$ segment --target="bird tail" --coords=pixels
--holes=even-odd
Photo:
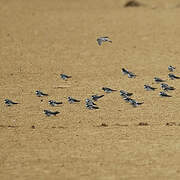
[[[59,111],[55,111],[54,113],[55,115],[61,113]]]
[[[93,106],[93,109],[99,109],[99,107],[95,106]]]
[[[58,104],[64,104],[61,102],[55,102]]]

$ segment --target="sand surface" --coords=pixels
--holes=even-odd
[[[0,180],[30,180],[34,179],[43,180],[87,180],[154,179],[162,180],[169,179],[180,179],[180,98],[180,80],[169,80],[167,66],[172,65],[176,67],[175,74],[180,76],[180,2],[176,0],[140,0],[143,6],[134,8],[123,8],[125,0],[15,0],[0,0],[0,111]],[[105,94],[101,89],[104,86],[119,90],[110,94],[106,94],[102,99],[97,102],[99,110],[86,110],[84,100],[94,94]],[[168,84],[177,88],[172,92],[167,92],[174,97],[168,98],[161,98],[158,94],[162,88],[152,81],[155,76],[165,79]],[[133,98],[145,104],[135,108],[123,101],[119,93],[120,88],[134,93]],[[101,47],[97,45],[96,38],[100,36],[109,36],[114,43],[104,43]],[[122,66],[137,74],[136,79],[131,79],[121,73]],[[55,117],[46,117],[43,113],[44,109],[57,110],[61,113]],[[47,104],[49,99],[64,101],[60,107],[51,107]],[[21,103],[7,108],[3,102],[5,98]],[[143,89],[144,84],[149,84],[159,88],[153,92],[148,92]],[[48,97],[39,98],[34,94],[37,89],[49,94]],[[67,101],[68,96],[80,99],[80,103],[70,105]],[[59,78],[60,72],[73,76],[67,82]],[[146,126],[138,126],[140,122],[149,124]],[[103,122],[108,126],[102,126]]]

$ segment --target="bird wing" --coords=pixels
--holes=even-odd
[[[102,44],[102,40],[98,38],[97,41],[100,46]]]

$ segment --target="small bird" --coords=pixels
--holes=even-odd
[[[123,90],[120,90],[120,94],[122,97],[131,96],[134,94],[132,93],[130,93]]]
[[[100,95],[99,97],[96,93],[96,95],[93,95],[91,96],[92,100],[96,101],[104,96],[105,95]]]
[[[162,89],[166,91],[171,90],[175,90],[175,88],[171,86],[167,85],[169,84],[162,83],[161,86]]]
[[[68,102],[71,104],[76,102],[80,102],[80,100],[77,100],[71,97],[68,97]]]
[[[5,99],[4,101],[7,106],[12,106],[10,105],[18,104],[18,103],[11,101],[13,100]]]
[[[133,107],[136,107],[143,104],[145,102],[138,102],[133,99],[132,99],[129,101]]]
[[[160,92],[159,95],[163,97],[173,97],[169,95],[164,92]]]
[[[162,89],[167,91],[170,90],[175,90],[175,88],[171,86],[167,85],[169,84],[161,83],[161,85]]]
[[[122,72],[124,75],[129,74],[129,71],[124,68],[122,68]]]
[[[86,105],[93,105],[91,106],[96,105],[92,100],[88,99],[85,100]]]
[[[44,96],[48,96],[48,94],[46,94],[38,90],[37,89],[36,94],[39,98],[40,97]]]
[[[110,93],[116,91],[118,90],[114,90],[106,87],[103,87],[102,90],[103,90],[107,93]]]
[[[178,79],[180,79],[180,77],[177,76],[171,73],[168,74],[168,75],[171,80]]]
[[[49,110],[44,110],[44,112],[46,116],[50,116],[54,115],[55,116],[61,112],[57,111],[53,112]]]
[[[165,83],[161,83],[161,87],[168,87],[169,85]]]
[[[165,80],[163,80],[157,77],[154,77],[154,81],[158,83],[161,82],[165,82]]]
[[[101,37],[97,38],[97,41],[99,46],[103,44],[102,43],[107,41],[108,42],[112,43],[112,41],[108,38],[110,37]]]
[[[60,104],[64,104],[61,102],[57,102],[53,100],[49,100],[48,103],[52,106],[56,106]]]
[[[158,89],[153,87],[152,87],[148,85],[144,85],[144,89],[148,91],[155,91],[153,90]]]
[[[169,67],[168,65],[168,70],[171,72],[173,72],[176,68],[170,65]]]
[[[128,74],[128,78],[135,78],[136,76],[134,73],[130,72]]]
[[[99,109],[99,107],[92,105],[90,105],[86,104],[86,107],[91,110],[94,109]]]
[[[66,80],[72,77],[73,76],[69,76],[65,74],[60,74],[60,77],[64,80]]]

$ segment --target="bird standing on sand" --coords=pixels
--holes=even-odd
[[[66,80],[72,77],[73,76],[69,76],[65,74],[60,74],[60,77],[64,80]]]
[[[80,100],[75,99],[71,97],[68,97],[68,102],[71,104],[76,102],[80,102]]]
[[[133,95],[133,93],[129,93],[129,92],[122,90],[120,90],[120,94],[122,97],[131,96]]]
[[[168,70],[171,72],[173,72],[176,68],[170,65],[169,67],[168,65]]]
[[[136,100],[132,99],[129,101],[132,106],[135,107],[136,107],[143,104],[145,102],[137,102]]]
[[[157,77],[154,77],[154,81],[158,83],[161,82],[165,82],[165,80],[163,80]]]
[[[168,76],[171,80],[178,79],[180,79],[180,77],[177,76],[172,73],[169,73]]]
[[[44,110],[45,115],[48,116],[53,116],[54,115],[55,116],[61,112],[57,111],[53,112],[49,110]]]
[[[171,90],[175,90],[175,88],[171,86],[167,85],[169,84],[162,83],[161,86],[161,88],[165,91]]]
[[[103,90],[107,93],[110,93],[116,91],[118,90],[114,90],[106,87],[103,87],[102,90]]]
[[[99,107],[97,107],[95,103],[91,100],[89,99],[87,99],[85,100],[86,106],[88,109],[99,109]]]
[[[60,104],[64,104],[61,102],[57,102],[53,100],[49,100],[48,103],[52,106],[56,106]]]
[[[108,42],[112,43],[112,41],[108,38],[110,37],[101,37],[97,38],[98,45],[101,46],[103,42]]]
[[[93,95],[91,96],[92,100],[96,101],[104,96],[105,95],[100,95],[99,97],[96,93],[96,95]]]
[[[10,105],[18,104],[18,103],[11,101],[13,100],[5,99],[4,101],[7,106],[12,106]]]
[[[153,87],[152,87],[148,85],[144,85],[144,89],[148,91],[155,91],[153,90],[158,89]]]
[[[159,95],[162,97],[173,97],[164,92],[160,92]]]
[[[37,89],[36,94],[39,98],[40,97],[44,96],[48,96],[48,94],[46,94],[38,90]]]
[[[85,102],[87,105],[96,105],[92,100],[88,99],[86,99]]]

